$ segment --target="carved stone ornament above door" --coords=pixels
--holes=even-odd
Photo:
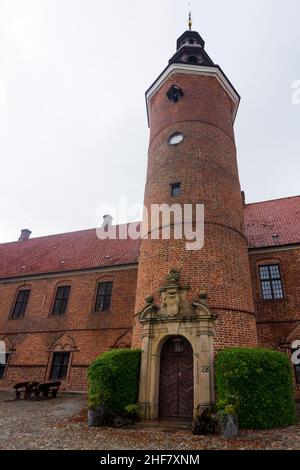
[[[200,291],[198,301],[191,303],[187,302],[186,295],[189,289],[189,286],[180,286],[180,272],[174,269],[167,275],[167,284],[159,290],[161,297],[161,301],[160,305],[155,304],[153,295],[151,295],[146,298],[146,306],[139,315],[140,322],[143,322],[167,319],[191,318],[195,319],[198,317],[207,317],[207,319],[216,318],[207,307],[207,295],[205,291]]]

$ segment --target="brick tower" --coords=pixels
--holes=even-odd
[[[163,362],[152,359],[161,355],[166,341],[181,337],[190,342],[196,356],[195,347],[209,351],[203,364],[194,362],[194,381],[200,381],[200,389],[194,388],[194,416],[199,405],[203,407],[213,401],[212,370],[212,352],[221,348],[238,346],[257,347],[257,336],[246,238],[244,228],[244,208],[239,179],[233,126],[240,99],[236,91],[220,67],[214,64],[205,50],[205,42],[198,33],[190,30],[185,32],[177,41],[177,51],[166,68],[146,93],[150,135],[147,178],[144,203],[149,212],[152,204],[203,204],[205,208],[204,249],[189,252],[186,248],[186,240],[163,240],[151,239],[151,231],[142,239],[138,278],[136,304],[136,314],[133,335],[133,346],[144,349],[141,382],[140,402],[145,406],[145,417],[154,418],[159,414],[161,396],[162,371],[156,370]],[[166,293],[170,293],[170,298],[177,299],[175,315],[166,313]],[[201,329],[197,314],[207,319],[209,325]],[[198,370],[202,367],[210,369],[210,379],[205,379],[205,373]],[[200,337],[205,342],[195,346],[191,338]],[[180,416],[180,403],[175,411],[170,411],[170,415]],[[208,338],[214,337],[213,343],[208,339],[204,340],[201,335],[205,329]],[[204,311],[195,311],[197,298]],[[189,332],[180,329],[183,323],[186,327],[189,320]],[[206,392],[201,399],[201,379]],[[157,346],[153,345],[153,337],[158,337]],[[148,396],[147,388],[153,390],[152,397]],[[153,320],[155,316],[160,317],[159,321]],[[171,346],[167,345],[165,351],[169,350]],[[166,388],[172,386],[166,382]]]

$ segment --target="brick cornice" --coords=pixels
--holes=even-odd
[[[29,281],[39,279],[45,279],[62,277],[63,278],[71,276],[78,276],[91,273],[96,273],[120,271],[132,269],[137,269],[139,264],[131,264],[129,265],[120,265],[104,267],[94,268],[89,268],[80,270],[70,271],[54,272],[39,274],[19,276],[4,278],[0,279],[0,284],[14,283],[20,281]]]
[[[43,330],[21,330],[13,332],[10,331],[0,332],[0,335],[6,335],[10,336],[14,335],[14,336],[22,334],[47,334],[56,333],[54,334],[63,333],[86,332],[91,331],[89,332],[98,331],[131,331],[132,327],[133,326],[127,327],[129,326],[125,327],[119,327],[95,328],[91,328],[85,327],[87,328],[71,329],[65,329],[51,330],[47,329]]]

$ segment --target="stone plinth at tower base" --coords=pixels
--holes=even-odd
[[[140,381],[139,404],[142,419],[151,420],[162,418],[196,419],[202,412],[214,403],[214,325],[217,319],[207,306],[205,292],[200,293],[198,302],[188,303],[185,298],[188,287],[179,286],[179,274],[174,271],[168,277],[168,285],[160,290],[162,297],[162,304],[158,307],[150,296],[147,300],[147,305],[139,315],[139,320],[142,325],[142,359]]]

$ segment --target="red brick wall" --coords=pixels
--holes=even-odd
[[[191,286],[187,300],[196,300],[201,289],[205,289],[208,294],[210,308],[220,316],[215,345],[219,348],[227,346],[256,346],[257,340],[247,246],[244,230],[243,206],[236,157],[236,152],[232,122],[232,111],[233,103],[215,78],[192,75],[178,74],[169,79],[152,97],[149,104],[151,129],[147,179],[145,193],[145,204],[150,212],[151,204],[205,204],[205,247],[200,251],[186,251],[184,240],[143,240],[141,246],[136,305],[136,313],[145,306],[145,298],[150,294],[155,296],[156,303],[160,301],[158,290],[165,284],[167,272],[173,268],[181,270],[181,284]],[[183,88],[184,97],[176,104],[170,103],[165,94],[173,83]],[[184,133],[185,140],[176,147],[168,145],[168,138],[177,131]],[[139,347],[141,340],[141,325],[137,319],[134,326],[133,344]],[[181,181],[182,192],[180,198],[171,198],[170,185]]]
[[[167,82],[151,97],[149,113],[151,134],[150,137],[150,145],[153,140],[161,131],[169,128],[181,122],[200,122],[209,123],[223,130],[229,137],[234,138],[234,133],[232,123],[232,116],[234,105],[229,97],[215,77],[179,73],[171,76]],[[168,100],[165,95],[169,89],[174,83],[183,89],[184,94],[184,98],[175,105]]]
[[[254,300],[257,319],[257,325],[259,341],[259,345],[262,347],[279,349],[284,352],[289,352],[290,345],[288,337],[300,322],[300,249],[292,248],[287,250],[261,251],[250,252],[250,260],[252,279]],[[285,296],[284,300],[265,301],[262,297],[259,273],[259,265],[278,264],[280,265]],[[297,386],[297,396],[300,400],[300,386]]]
[[[51,367],[53,343],[64,334],[71,338],[75,345],[67,379],[63,384],[63,389],[76,391],[85,390],[87,386],[86,375],[87,367],[98,355],[115,346],[131,346],[131,331],[134,311],[137,267],[102,273],[91,272],[82,274],[31,280],[26,282],[0,283],[0,338],[6,337],[15,350],[10,357],[9,364],[4,380],[0,380],[0,388],[10,387],[17,382],[31,380],[44,381],[48,379]],[[94,313],[94,305],[98,281],[113,280],[113,292],[110,312]],[[71,285],[71,290],[67,313],[61,317],[51,316],[51,312],[57,285]],[[17,320],[8,320],[17,290],[24,287],[32,289],[27,309],[24,318]]]
[[[254,301],[257,318],[260,345],[267,347],[284,343],[287,337],[299,323],[300,319],[300,249],[291,249],[283,251],[264,252],[252,254],[250,250],[250,260],[253,288]],[[259,265],[278,264],[280,265],[285,296],[284,300],[265,301],[262,297],[261,290],[259,272]]]

